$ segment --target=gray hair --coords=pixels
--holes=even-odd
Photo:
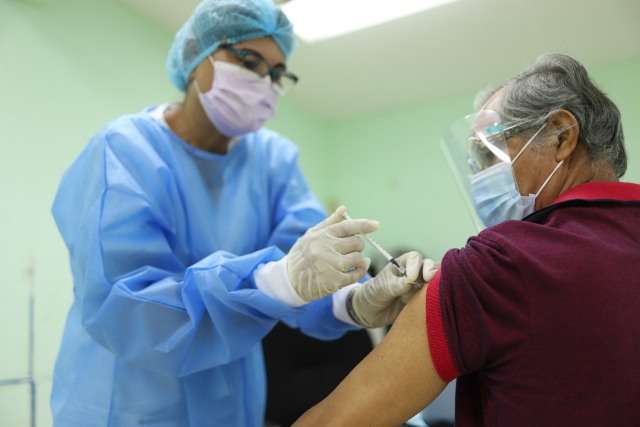
[[[538,128],[544,124],[548,113],[555,110],[564,109],[571,112],[577,120],[579,128],[579,143],[584,144],[591,159],[596,162],[605,161],[610,164],[617,176],[621,177],[627,170],[627,160],[620,111],[607,95],[600,90],[590,78],[584,66],[570,56],[561,54],[547,54],[538,58],[532,66],[509,81],[503,86],[505,90],[500,113],[505,123],[529,123],[531,128]],[[497,90],[493,90],[488,96],[484,95],[485,100]]]

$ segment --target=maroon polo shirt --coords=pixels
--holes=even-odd
[[[520,221],[509,221],[487,229],[469,240],[464,248],[451,250],[444,256],[440,273],[428,286],[426,308],[430,352],[437,372],[446,382],[457,377],[456,422],[457,427],[599,426],[640,427],[640,184],[593,182],[574,187],[549,206]]]

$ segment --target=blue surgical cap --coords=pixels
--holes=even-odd
[[[247,40],[271,36],[287,58],[294,48],[294,38],[291,23],[280,9],[270,0],[204,0],[196,8],[193,14],[180,29],[177,33],[169,52],[166,64],[170,79],[179,90],[185,92],[188,85],[188,80],[191,73],[204,59],[215,51],[222,42],[233,44]]]

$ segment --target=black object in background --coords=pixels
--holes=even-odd
[[[322,341],[307,336],[296,330],[279,322],[271,332],[263,341],[263,347],[267,376],[267,399],[266,418],[268,423],[283,426],[289,426],[305,412],[333,391],[342,380],[372,349],[371,341],[366,331],[362,330],[349,332],[340,339],[332,341]]]

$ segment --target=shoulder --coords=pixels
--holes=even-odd
[[[489,249],[490,252],[501,253],[509,253],[513,257],[526,253],[532,255],[544,251],[545,242],[557,238],[557,230],[544,224],[540,224],[522,220],[516,220],[504,222],[500,224],[490,227],[484,230],[477,235],[468,239],[466,248],[473,250]]]
[[[523,221],[508,221],[484,230],[477,235],[469,238],[466,245],[462,248],[449,250],[442,261],[443,281],[467,282],[472,286],[480,286],[484,285],[493,288],[505,285],[510,287],[514,284],[525,284],[528,269],[544,256],[545,246],[541,240],[547,239],[549,234],[543,225],[536,224]]]
[[[127,115],[120,117],[106,125],[97,135],[98,142],[110,157],[112,161],[108,164],[112,167],[122,167],[132,172],[155,170],[167,167],[169,155],[168,151],[169,145],[165,143],[167,138],[166,132],[162,128],[148,113],[142,113]]]
[[[550,249],[565,245],[565,230],[561,227],[557,227],[543,223],[537,223],[524,220],[517,221],[508,221],[486,229],[477,235],[469,239],[467,246],[475,249],[484,247],[491,248],[491,252],[504,254],[513,262],[525,266],[535,260],[541,261],[550,255]]]
[[[158,156],[150,143],[151,137],[145,129],[144,120],[152,120],[145,113],[135,115],[122,116],[110,122],[95,134],[64,173],[54,200],[53,213],[60,227],[68,232],[77,226],[77,218],[84,215],[99,204],[109,189],[118,189],[128,194],[147,195],[150,188],[159,187],[157,174],[148,171],[159,163]]]
[[[103,186],[112,188],[125,187],[138,193],[145,193],[150,188],[157,187],[157,182],[169,176],[161,170],[169,168],[166,153],[163,153],[162,140],[162,131],[149,115],[145,113],[134,114],[122,116],[110,122],[94,135],[79,157],[75,160],[67,173],[72,174],[76,183],[80,183],[86,180],[94,180],[101,181]]]
[[[530,244],[521,240],[531,235],[530,225],[520,221],[511,221],[487,229],[475,236],[471,237],[463,248],[449,250],[443,258],[439,275],[434,278],[430,284],[426,299],[427,321],[430,348],[435,365],[442,378],[450,379],[458,375],[474,372],[502,362],[510,357],[525,337],[529,323],[531,303],[536,286],[531,286],[536,278],[529,273],[535,268],[537,255],[529,253]]]
[[[163,138],[162,129],[154,120],[151,116],[144,112],[140,113],[122,116],[107,124],[94,138],[98,140],[103,145],[103,149],[107,149],[115,154],[120,154],[126,156],[132,156],[145,159],[156,159],[160,154],[161,147],[159,143]]]

